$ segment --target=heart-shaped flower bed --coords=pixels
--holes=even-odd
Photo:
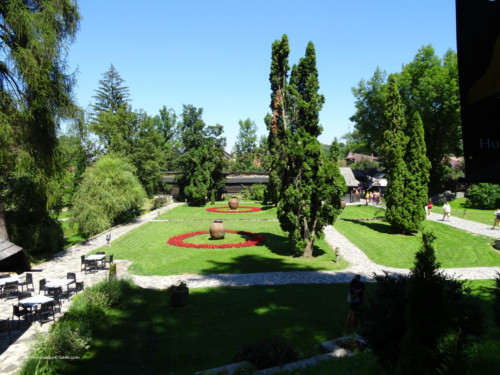
[[[239,208],[235,210],[233,210],[226,206],[220,206],[218,207],[214,207],[208,208],[205,210],[209,212],[226,213],[244,213],[261,211],[261,207],[245,206],[239,206]]]
[[[262,244],[266,241],[265,237],[259,234],[250,232],[242,231],[228,230],[226,229],[225,233],[233,233],[241,235],[250,238],[246,241],[237,243],[211,244],[203,244],[187,243],[183,241],[188,238],[200,235],[205,235],[209,234],[209,231],[199,231],[187,233],[180,235],[172,237],[167,241],[167,244],[180,247],[193,248],[205,248],[209,249],[228,248],[237,248],[255,246]]]

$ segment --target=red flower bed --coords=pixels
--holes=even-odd
[[[184,241],[185,239],[199,235],[209,234],[209,231],[200,231],[192,232],[172,237],[167,241],[167,244],[180,247],[195,248],[205,248],[209,249],[224,248],[237,248],[254,246],[259,245],[265,242],[267,240],[262,235],[255,233],[243,231],[227,230],[226,229],[226,233],[234,233],[249,237],[247,241],[238,243],[230,244],[201,244],[185,243]]]
[[[239,208],[247,208],[247,210],[232,210],[226,206],[220,206],[218,207],[214,207],[208,208],[205,210],[209,212],[226,213],[244,213],[260,211],[261,209],[260,207],[246,206],[239,206]]]

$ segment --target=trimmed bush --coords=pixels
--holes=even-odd
[[[467,198],[466,207],[470,208],[485,209],[490,209],[492,210],[498,208],[498,201],[500,201],[500,185],[493,184],[487,183],[481,183],[472,186],[467,192]]]
[[[256,341],[249,344],[242,348],[238,354],[234,358],[235,362],[244,361],[248,361],[254,365],[259,370],[289,363],[297,360],[298,356],[289,340],[283,337],[278,336],[276,337],[271,337]]]

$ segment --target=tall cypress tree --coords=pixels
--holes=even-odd
[[[389,78],[385,112],[385,118],[387,130],[384,133],[384,142],[383,149],[384,155],[387,165],[387,178],[388,182],[384,196],[386,205],[385,218],[390,223],[392,228],[399,232],[405,233],[409,230],[408,223],[411,222],[410,217],[409,208],[404,205],[405,189],[405,184],[408,172],[404,159],[405,151],[408,141],[404,133],[406,125],[399,91],[395,81],[395,77],[392,74]]]
[[[271,168],[269,174],[269,179],[266,187],[265,200],[276,205],[278,204],[279,196],[279,192],[281,188],[281,174],[284,168],[285,150],[284,146],[288,131],[286,114],[287,100],[288,73],[290,69],[288,62],[288,58],[290,50],[289,45],[288,38],[285,33],[280,41],[275,41],[272,46],[272,53],[271,70],[269,78],[271,85],[271,101],[270,106],[272,114],[271,122],[265,122],[268,126],[269,134],[267,143],[269,151]]]
[[[281,178],[280,203],[278,210],[278,216],[281,228],[287,231],[296,251],[306,257],[313,257],[314,240],[321,234],[325,226],[332,223],[340,212],[341,199],[345,192],[346,186],[336,163],[324,157],[317,136],[321,134],[322,128],[319,123],[319,113],[324,103],[324,96],[318,93],[319,87],[318,72],[316,66],[316,57],[314,45],[310,42],[307,47],[305,57],[300,60],[298,66],[293,67],[286,99],[284,100],[285,108],[285,120],[289,118],[289,127],[285,129],[285,137],[282,141],[281,149],[285,151],[283,160],[285,165],[279,172]]]
[[[423,124],[418,112],[415,112],[408,124],[407,133],[409,136],[409,141],[406,149],[405,160],[408,173],[405,185],[405,191],[403,205],[409,212],[409,217],[407,225],[407,230],[412,231],[416,231],[420,229],[421,224],[426,218],[424,207],[427,203],[428,197],[428,191],[429,173],[431,166],[426,154],[426,149],[424,137],[424,129]]]

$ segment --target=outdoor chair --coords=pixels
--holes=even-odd
[[[51,287],[47,288],[47,295],[50,297],[54,297],[57,293],[59,296],[63,293],[62,291],[62,287]]]
[[[3,290],[4,300],[5,300],[14,294],[17,295],[18,291],[18,282],[16,281],[12,282],[9,282],[4,285]]]
[[[46,279],[44,278],[39,280],[39,294],[43,294],[42,293],[43,290],[45,295],[47,290],[46,283]]]
[[[28,309],[18,305],[13,305],[13,314],[12,319],[13,321],[15,316],[16,317],[18,318],[18,330],[20,327],[20,323],[21,319],[24,319],[27,323],[29,316],[30,318],[31,311]]]
[[[72,272],[68,272],[66,278],[68,279],[72,279],[73,281],[72,283],[68,285],[69,288],[69,285],[74,284],[75,284],[75,287],[73,288],[75,291],[76,293],[76,273]]]
[[[86,264],[85,255],[81,255],[81,271],[84,270],[86,271]]]
[[[11,328],[10,319],[0,319],[0,333],[8,332],[9,344],[12,343]]]
[[[100,251],[95,253],[98,255],[103,255],[106,253],[102,251]]]
[[[51,296],[53,297],[54,301],[54,310],[56,307],[57,306],[59,310],[59,313],[62,313],[61,306],[62,305],[61,300],[61,292],[60,288],[54,288],[53,294]]]
[[[0,276],[0,280],[2,278],[6,278],[10,277],[10,274],[1,274]]]
[[[32,296],[32,293],[27,291],[26,292],[22,291],[23,292],[20,292],[17,296],[18,301],[24,299],[24,298],[28,298]]]
[[[55,301],[52,301],[41,304],[40,307],[35,309],[35,314],[41,325],[43,324],[43,320],[44,316],[48,316],[52,315],[52,320],[55,321],[54,302]]]
[[[82,281],[78,281],[80,282],[76,282],[76,288],[75,286],[76,292],[77,293],[84,290],[84,282]]]
[[[110,264],[109,265],[113,264],[113,254],[112,254],[110,255],[109,256],[107,260],[106,258],[106,263]]]
[[[24,290],[24,286],[26,286],[28,291],[28,287],[31,283],[31,285],[34,292],[35,289],[33,281],[33,276],[31,273],[27,273],[25,277],[25,281],[23,282],[21,282],[18,284],[21,288],[23,292]]]

